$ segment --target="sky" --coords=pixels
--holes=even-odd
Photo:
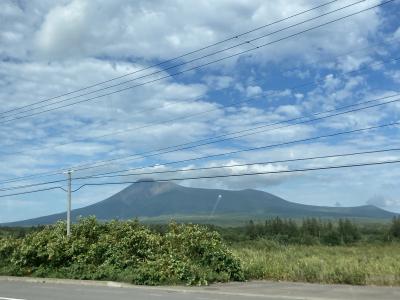
[[[0,189],[66,178],[59,170],[105,160],[111,161],[95,168],[74,171],[73,178],[129,168],[142,168],[146,171],[189,168],[272,161],[382,149],[400,148],[399,127],[394,126],[252,151],[175,164],[167,164],[175,161],[303,139],[400,121],[400,101],[302,124],[283,127],[273,126],[262,132],[193,148],[145,157],[118,158],[249,129],[262,125],[285,121],[399,93],[400,75],[398,59],[400,34],[399,2],[395,1],[314,29],[309,29],[384,2],[375,0],[358,1],[340,0],[270,26],[265,25],[331,1],[301,0],[286,1],[238,0],[161,1],[39,0],[3,0],[0,4],[0,136]],[[270,192],[290,201],[312,205],[335,206],[354,206],[371,204],[390,211],[400,212],[400,164],[309,172],[179,181],[184,186],[230,189],[254,188]],[[364,163],[400,159],[399,150],[384,153],[307,161],[267,164],[175,174],[145,175],[154,179],[277,171],[355,163]],[[49,191],[0,198],[0,223],[65,211],[66,193],[60,190]],[[127,185],[88,186],[73,194],[73,207],[77,208],[100,201],[120,190]],[[57,171],[57,175],[27,178],[23,181],[5,182],[9,179]],[[144,176],[127,176],[106,181],[134,181]],[[29,191],[35,188],[0,190],[0,194]],[[72,181],[75,189],[83,183],[105,181],[104,180]],[[77,92],[72,92],[117,77],[121,78]],[[87,99],[79,103],[48,111],[43,111]],[[19,110],[15,109],[40,101],[44,102]],[[375,104],[398,98],[380,99]],[[214,47],[192,52],[216,43]],[[248,34],[240,34],[261,27]],[[156,168],[144,168],[156,164]]]

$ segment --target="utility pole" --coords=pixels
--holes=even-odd
[[[72,191],[72,174],[73,170],[68,170],[66,173],[68,177],[68,184],[67,195],[68,193],[67,200],[67,236],[70,236],[71,234],[71,209]]]

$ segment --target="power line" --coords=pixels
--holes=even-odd
[[[192,177],[176,178],[153,180],[130,181],[118,182],[89,183],[83,184],[78,188],[72,191],[76,192],[82,188],[88,186],[118,185],[133,184],[141,183],[146,182],[163,182],[178,181],[187,180],[208,179],[249,176],[260,175],[271,175],[276,174],[304,172],[310,171],[325,170],[347,168],[359,167],[379,165],[384,165],[391,164],[400,163],[400,160],[393,160],[391,161],[363,163],[362,163],[321,167],[308,168],[287,170],[274,171],[264,172],[253,172],[238,174],[217,175]],[[36,190],[29,191],[4,195],[0,195],[0,198],[13,196],[18,195],[29,194],[43,191],[47,190],[62,189],[62,187],[52,187],[52,188]]]
[[[188,118],[219,110],[221,108],[214,108],[208,110],[163,121],[149,123],[135,128],[131,128],[94,137],[98,138],[117,135],[119,132],[123,133],[129,131],[142,129],[169,123],[180,120],[188,119]],[[145,153],[152,152],[174,148],[181,146],[214,139],[221,137],[239,133],[249,131],[263,127],[266,127],[294,121],[306,118],[302,116],[291,119],[273,123],[266,124],[266,125],[248,129],[242,131],[229,133],[218,136],[185,143],[145,152]],[[353,104],[339,107],[339,108],[329,110],[312,114],[310,115],[317,115],[360,105],[397,96],[399,94],[395,94],[390,96],[387,96]],[[339,76],[343,76],[366,70],[372,66],[376,67],[380,65],[400,60],[400,57],[385,61],[371,64],[365,67],[359,69],[346,72],[339,74]],[[17,154],[29,152],[36,150],[40,150],[62,146],[74,143],[75,142],[67,142],[59,145],[51,145],[49,146],[20,151],[6,152],[0,153],[4,155],[11,154]],[[314,80],[307,83],[295,86],[289,87],[291,89],[296,89],[299,87],[303,87],[311,84],[315,85],[324,80],[322,79],[316,81]],[[232,104],[238,104],[250,101],[258,97],[251,97]],[[143,153],[129,155],[128,157],[145,154]],[[114,158],[106,161],[118,160],[121,158]],[[80,166],[75,166],[72,168],[76,168]],[[85,141],[85,139],[79,141]]]
[[[140,86],[160,80],[166,78],[172,77],[198,68],[205,65],[201,65],[190,69],[173,74],[168,75],[157,79],[135,85],[127,88],[129,89]],[[149,76],[149,75],[145,75],[122,83],[98,90],[70,98],[63,100],[57,102],[57,103],[49,104],[52,105],[70,100],[76,98],[87,95],[113,87],[130,82],[131,81]],[[104,95],[101,95],[94,97],[80,101],[75,102],[70,104],[72,105],[88,101],[94,99],[98,99],[96,98],[101,97]],[[23,116],[12,119],[4,121],[5,122],[0,122],[0,124],[4,123],[8,123],[10,121],[17,120],[22,118],[29,117],[27,116]],[[151,75],[163,72],[168,69],[173,68],[171,67],[154,73],[150,74]],[[32,116],[43,113],[49,111],[48,110],[36,113],[30,115],[28,116]],[[181,64],[182,65],[187,64],[196,60],[198,60],[198,58]],[[50,106],[46,105],[45,106],[39,107],[34,108],[33,110]],[[308,20],[288,27],[289,28],[299,24],[309,21]],[[362,2],[366,0],[363,0],[350,5],[351,6]],[[218,52],[220,52],[228,50],[233,47],[222,50]],[[67,105],[65,106],[61,106],[55,109],[69,106],[71,105]],[[249,50],[255,50],[260,47],[256,47]],[[338,11],[340,9],[333,11],[329,13],[332,13]],[[272,34],[283,30],[283,29],[277,31],[272,33]],[[242,53],[239,53],[232,56],[240,55]],[[126,89],[114,91],[118,92]],[[341,9],[349,7],[346,6]],[[311,21],[316,18],[312,18]],[[203,57],[211,56],[207,55]],[[204,64],[209,65],[210,63]],[[245,42],[241,44],[246,44]],[[322,16],[326,14],[320,15]],[[317,18],[321,16],[315,17]],[[214,53],[210,55],[214,55]],[[247,52],[248,50],[244,51]],[[110,94],[103,94],[108,95]],[[227,58],[222,58],[225,59]],[[27,112],[29,111],[24,111]]]
[[[157,65],[153,65],[140,70],[117,77],[113,78],[109,80],[97,83],[87,87],[84,87],[80,89],[72,91],[68,93],[34,103],[9,110],[10,111],[4,111],[0,113],[0,116],[9,112],[27,107],[34,106],[32,105],[64,96],[83,90],[115,80],[124,77],[128,76],[132,74],[140,72],[147,69],[147,68],[151,68],[159,65],[158,63]],[[369,45],[365,47],[359,48],[334,56],[336,58],[356,52],[372,48],[379,46],[382,42],[381,41]],[[138,114],[159,109],[157,108],[150,108],[133,113]],[[395,35],[386,39],[385,42],[390,42],[394,40],[398,39]],[[203,97],[199,97],[192,99],[187,101],[194,101],[201,100]],[[165,107],[175,105],[173,102],[172,104],[163,106]],[[233,38],[237,38],[241,36],[241,34],[235,37]],[[160,64],[167,63],[162,61]],[[336,0],[331,2],[336,2],[340,0]],[[174,60],[176,59],[171,59]]]
[[[152,122],[146,124],[141,126],[114,131],[106,134],[99,135],[94,137],[90,137],[91,139],[96,138],[101,138],[123,134],[129,132],[143,129],[159,125],[167,124],[173,122],[190,118],[209,113],[215,111],[217,111],[221,108],[219,107],[203,111],[162,121]],[[384,64],[396,62],[400,60],[400,57],[396,57],[385,61],[375,62],[358,69],[341,73],[342,74],[337,75],[343,77],[343,76],[361,72],[367,70],[372,67],[377,67]],[[69,142],[65,142],[60,144],[34,148],[27,150],[0,153],[4,155],[11,154],[20,154],[30,152],[37,150],[41,150],[49,148],[59,147],[79,142],[83,142],[87,140],[86,138]],[[287,88],[294,90],[308,86],[317,85],[325,79],[322,78],[318,80],[313,80],[302,84],[289,87]],[[248,98],[231,103],[230,106],[235,106],[244,103],[246,103],[259,97],[260,96],[254,96]],[[153,108],[134,113],[137,114],[156,110]],[[202,99],[202,97],[197,97],[188,101],[195,101]]]
[[[148,168],[170,165],[189,162],[190,161],[194,161],[218,157],[247,152],[261,150],[283,146],[298,143],[311,141],[320,139],[349,134],[378,129],[393,126],[400,125],[400,122],[391,122],[393,123],[388,123],[380,125],[363,128],[346,131],[343,131],[335,133],[308,138],[295,140],[279,143],[262,146],[257,147],[249,148],[216,154],[214,154],[181,160],[163,163],[164,164],[155,164],[143,167],[131,168],[130,171],[140,170]],[[121,171],[116,171],[114,172],[109,172],[101,174],[102,175],[115,173],[119,173]]]
[[[192,143],[184,143],[179,145],[161,148],[154,150],[132,155],[127,156],[120,158],[116,158],[108,160],[99,161],[96,163],[104,163],[114,161],[118,159],[126,159],[134,157],[141,158],[179,151],[214,143],[222,141],[217,139],[216,141],[212,141],[198,145],[190,146],[169,151],[165,151],[161,153],[151,154],[146,156],[146,154],[160,151],[187,145]],[[361,110],[373,107],[384,105],[398,101],[399,99],[394,100],[385,102],[356,109],[322,117],[318,118],[310,119],[300,122],[266,130],[261,131],[262,132],[270,131],[279,129],[298,125],[304,123],[310,122],[335,116],[347,113]],[[360,103],[343,106],[335,109],[319,112],[311,114],[315,116],[322,114],[340,110],[347,108],[353,107],[362,104],[370,103],[376,101],[394,97],[400,94],[398,93],[393,95],[377,98]],[[304,117],[300,117],[289,120],[266,124],[255,128],[242,130],[235,132],[218,136],[219,137],[246,132],[251,130],[260,129],[264,127],[268,127],[296,120],[306,118]],[[109,164],[97,165],[89,166],[85,168],[78,168],[78,166],[72,167],[76,170],[83,170],[92,168],[101,167]],[[227,139],[232,139],[249,135],[261,133],[259,131],[257,132],[248,134],[229,138]],[[1,183],[5,183],[12,182],[11,180],[0,182]],[[213,138],[205,139],[202,141],[218,138],[213,136]],[[56,175],[59,173],[53,173],[50,175]],[[113,173],[117,173],[120,171],[114,171]],[[36,175],[31,175],[31,177]]]
[[[322,24],[317,25],[301,31],[270,42],[265,43],[256,47],[249,49],[230,55],[196,66],[171,74],[166,75],[156,79],[150,80],[145,82],[130,86],[114,91],[92,97],[60,106],[27,115],[22,116],[0,122],[0,124],[4,124],[13,121],[30,117],[44,113],[67,107],[96,99],[107,96],[127,90],[135,88],[141,86],[153,83],[164,79],[169,78],[183,74],[206,66],[231,58],[265,47],[278,42],[291,38],[312,30],[322,27],[347,18],[361,13],[375,8],[389,3],[396,0],[389,0],[379,4],[356,12],[336,19],[330,21]]]
[[[354,152],[319,156],[315,156],[299,158],[278,160],[267,161],[248,163],[236,164],[222,165],[206,167],[189,168],[158,171],[154,171],[135,173],[122,174],[106,175],[95,175],[79,177],[75,177],[74,181],[78,180],[95,179],[122,177],[132,176],[153,175],[172,173],[187,172],[199,171],[239,167],[259,165],[266,165],[270,164],[283,163],[305,161],[322,159],[333,158],[338,158],[355,156],[360,155],[373,154],[391,152],[400,151],[400,148],[390,148],[388,149],[381,149],[375,150]],[[0,189],[0,193],[1,192],[19,189],[29,188],[38,186],[65,182],[69,179],[64,179],[60,180],[56,180],[38,183],[25,185],[15,186],[7,188]],[[122,172],[129,171],[129,169],[124,171]]]
[[[48,176],[49,174],[47,173],[43,174],[37,174],[25,176],[22,177],[25,178],[31,178],[36,176],[36,177],[41,175],[46,176]],[[329,23],[332,23],[339,20],[339,19],[337,19],[330,22],[317,26],[315,27],[320,27],[325,25]],[[386,2],[379,4],[382,5],[390,2],[392,1],[388,1]],[[310,28],[305,31],[308,31],[316,28]],[[51,175],[56,175],[60,173],[52,173]],[[340,18],[341,19],[345,18],[346,17],[351,16],[350,15]],[[371,7],[366,10],[371,9],[375,7]],[[11,179],[7,182],[12,182],[10,181],[15,179]],[[356,13],[355,14],[362,12],[360,11]],[[295,35],[299,34],[301,33],[297,33]],[[287,36],[286,38],[288,38]],[[261,47],[260,45],[259,47]]]
[[[200,160],[229,155],[247,152],[260,150],[278,147],[297,143],[306,142],[314,140],[332,137],[342,135],[354,133],[359,133],[365,131],[383,128],[391,126],[400,125],[400,122],[393,122],[374,126],[346,131],[337,132],[335,133],[308,138],[279,143],[256,147],[232,151],[223,153],[215,154],[193,158],[163,163],[163,166],[176,164]],[[91,177],[114,174],[123,172],[140,170],[148,168],[157,167],[161,166],[159,164],[152,165],[141,167],[127,169],[109,172],[93,175]],[[53,183],[61,182],[66,180],[56,181],[48,182],[48,184]]]
[[[243,42],[233,46],[208,54],[202,56],[191,60],[180,63],[176,65],[172,66],[144,75],[130,79],[126,81],[102,88],[76,96],[62,100],[49,104],[24,111],[16,114],[24,113],[35,110],[41,108],[50,106],[56,104],[61,103],[84,96],[85,96],[101,91],[107,90],[111,88],[119,86],[141,79],[158,74],[163,73],[168,70],[177,68],[178,67],[189,64],[196,61],[230,50],[246,44],[251,41],[254,41],[274,34],[293,27],[300,25],[333,13],[355,5],[365,1],[366,0],[362,0],[321,15],[312,18],[289,26],[267,34],[260,37],[255,38],[249,41]]]
[[[15,186],[7,188],[1,188],[0,191],[1,192],[13,190],[19,189],[23,189],[37,186],[46,185],[63,182],[68,181],[68,179],[64,179],[60,180],[56,180],[44,182],[38,183],[30,184]]]
[[[46,191],[59,189],[65,191],[61,186],[56,186],[58,187],[53,187],[41,189],[36,190],[32,191],[24,192],[15,193],[3,195],[0,195],[0,198],[12,196],[28,194],[33,193],[41,192]]]
[[[396,151],[400,151],[400,148],[392,148],[390,149],[386,149],[365,151],[339,154],[318,156],[298,158],[294,159],[289,159],[269,161],[258,162],[242,164],[235,164],[206,167],[192,168],[158,171],[145,172],[137,173],[119,174],[113,175],[105,175],[101,176],[97,175],[92,176],[80,177],[75,178],[75,180],[106,178],[121,177],[133,176],[150,175],[171,173],[182,172],[187,172],[207,170],[226,168],[240,167],[249,166],[260,165],[264,165],[278,163],[293,162],[313,160],[331,158],[338,158],[369,154],[383,153]]]
[[[345,16],[341,18],[334,20],[324,24],[322,24],[318,26],[311,28],[308,29],[302,32],[308,31],[317,27],[320,27],[329,23],[332,23],[340,19],[346,18],[346,17],[350,16],[350,15],[346,15],[348,16]],[[360,10],[359,12],[352,14],[351,15],[353,15],[361,12]],[[370,9],[371,9],[371,7],[369,8],[362,11],[364,11]],[[297,34],[291,35],[293,36],[298,34],[300,33],[295,33]],[[387,3],[392,1],[386,1],[388,2],[384,2]],[[289,37],[286,37],[282,39],[288,38]],[[257,48],[261,47],[263,46],[259,46]],[[248,51],[250,50],[246,50],[246,52]],[[380,4],[381,5],[384,3]]]
[[[378,162],[353,164],[333,166],[324,167],[306,168],[300,169],[286,170],[263,172],[256,172],[237,174],[219,175],[205,176],[191,177],[179,178],[163,179],[155,180],[157,182],[161,182],[178,181],[185,180],[208,179],[222,178],[233,177],[237,177],[257,175],[279,174],[286,173],[303,172],[310,171],[323,170],[345,168],[357,167],[368,166],[389,164],[400,163],[400,160],[394,160],[392,161]],[[138,181],[127,181],[123,182],[117,182],[95,183],[89,183],[81,185],[82,186],[72,191],[75,192],[86,186],[92,186],[113,185],[118,184],[116,185],[131,184],[138,183]],[[154,180],[141,180],[140,182],[154,182]]]
[[[242,134],[238,136],[230,137],[213,141],[210,141],[199,144],[187,146],[180,148],[159,152],[163,150],[158,150],[136,154],[124,157],[123,160],[128,159],[135,159],[146,158],[169,153],[196,148],[198,147],[235,139],[242,137],[263,133],[280,129],[285,128],[291,127],[316,121],[326,119],[353,112],[355,112],[392,103],[399,102],[400,98],[397,99],[364,107],[354,109],[325,116],[298,122],[293,124],[289,124],[278,127],[273,128],[269,128],[273,125],[268,124],[257,127],[251,130],[267,128],[259,131],[255,132],[249,132]],[[108,160],[103,160],[104,164],[96,165],[90,165],[86,167],[75,167],[74,169],[78,171],[81,170],[85,170],[100,167],[111,164],[113,164],[115,160],[121,160],[116,158]],[[243,130],[240,132],[245,132],[249,130]],[[158,153],[148,154],[153,152],[157,152]]]
[[[17,110],[32,106],[66,96],[94,87],[119,79],[147,70],[175,61],[190,55],[210,48],[232,40],[238,39],[238,38],[248,34],[262,29],[285,21],[298,16],[312,11],[323,7],[338,1],[339,0],[334,0],[322,4],[289,16],[267,24],[257,27],[245,32],[233,36],[223,40],[195,50],[186,53],[178,56],[144,68],[116,77],[84,87],[74,90],[70,92],[49,98],[33,103],[6,111],[0,112],[0,116],[7,113]]]

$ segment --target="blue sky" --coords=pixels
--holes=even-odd
[[[184,143],[298,117],[396,93],[400,82],[398,57],[400,36],[399,3],[395,1],[386,5],[274,44],[203,68],[109,96],[35,116],[1,124],[0,180],[49,171]],[[2,1],[0,13],[0,95],[1,111],[6,111],[144,68],[324,3],[320,1],[197,1],[188,6],[187,1],[82,1]],[[353,169],[280,175],[265,175],[207,180],[187,180],[179,183],[187,186],[232,189],[253,188],[265,190],[292,201],[306,204],[351,206],[373,204],[388,210],[400,212],[400,188],[397,183],[399,165],[388,165]],[[158,170],[168,169],[163,163],[200,156],[277,143],[399,121],[400,103],[394,103],[311,123],[261,133],[224,142],[143,159],[123,160],[103,167],[74,173],[75,177],[127,168],[159,164]],[[399,147],[399,129],[395,127],[327,139],[177,165],[181,168],[265,161]],[[66,194],[60,190],[0,199],[0,223],[64,211]],[[336,13],[241,46],[233,50],[171,70],[154,67],[139,74],[160,71],[157,76],[163,76],[260,45],[380,3],[374,0],[367,0]],[[399,151],[382,154],[296,163],[282,163],[186,174],[195,175],[285,170],[339,164],[400,159]],[[242,42],[356,2],[347,0],[340,0],[319,9],[242,37]],[[87,187],[73,195],[73,207],[79,207],[99,201],[119,190],[124,186]],[[182,63],[216,50],[220,50],[238,43],[236,39],[208,50],[180,59]],[[50,177],[36,178],[10,184],[1,184],[0,188],[63,178],[64,174]],[[139,129],[135,128],[197,113],[198,116]],[[136,74],[112,83],[134,78]]]

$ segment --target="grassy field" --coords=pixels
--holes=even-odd
[[[324,283],[330,283],[364,285],[400,285],[400,243],[385,244],[345,246],[293,245],[283,246],[268,240],[259,240],[245,243],[238,243],[231,246],[235,255],[240,258],[246,279],[259,279]]]
[[[363,285],[400,285],[400,218],[392,220],[391,224],[369,223],[357,224],[348,220],[340,220],[336,222],[306,219],[300,221],[286,220],[277,218],[258,223],[248,222],[246,226],[238,227],[226,227],[179,224],[174,223],[145,225],[135,221],[122,221],[100,222],[93,218],[84,218],[72,226],[72,237],[65,237],[65,223],[58,223],[52,226],[40,228],[0,228],[0,274],[7,275],[124,281],[140,284],[206,284],[218,281],[263,279],[274,280]]]

